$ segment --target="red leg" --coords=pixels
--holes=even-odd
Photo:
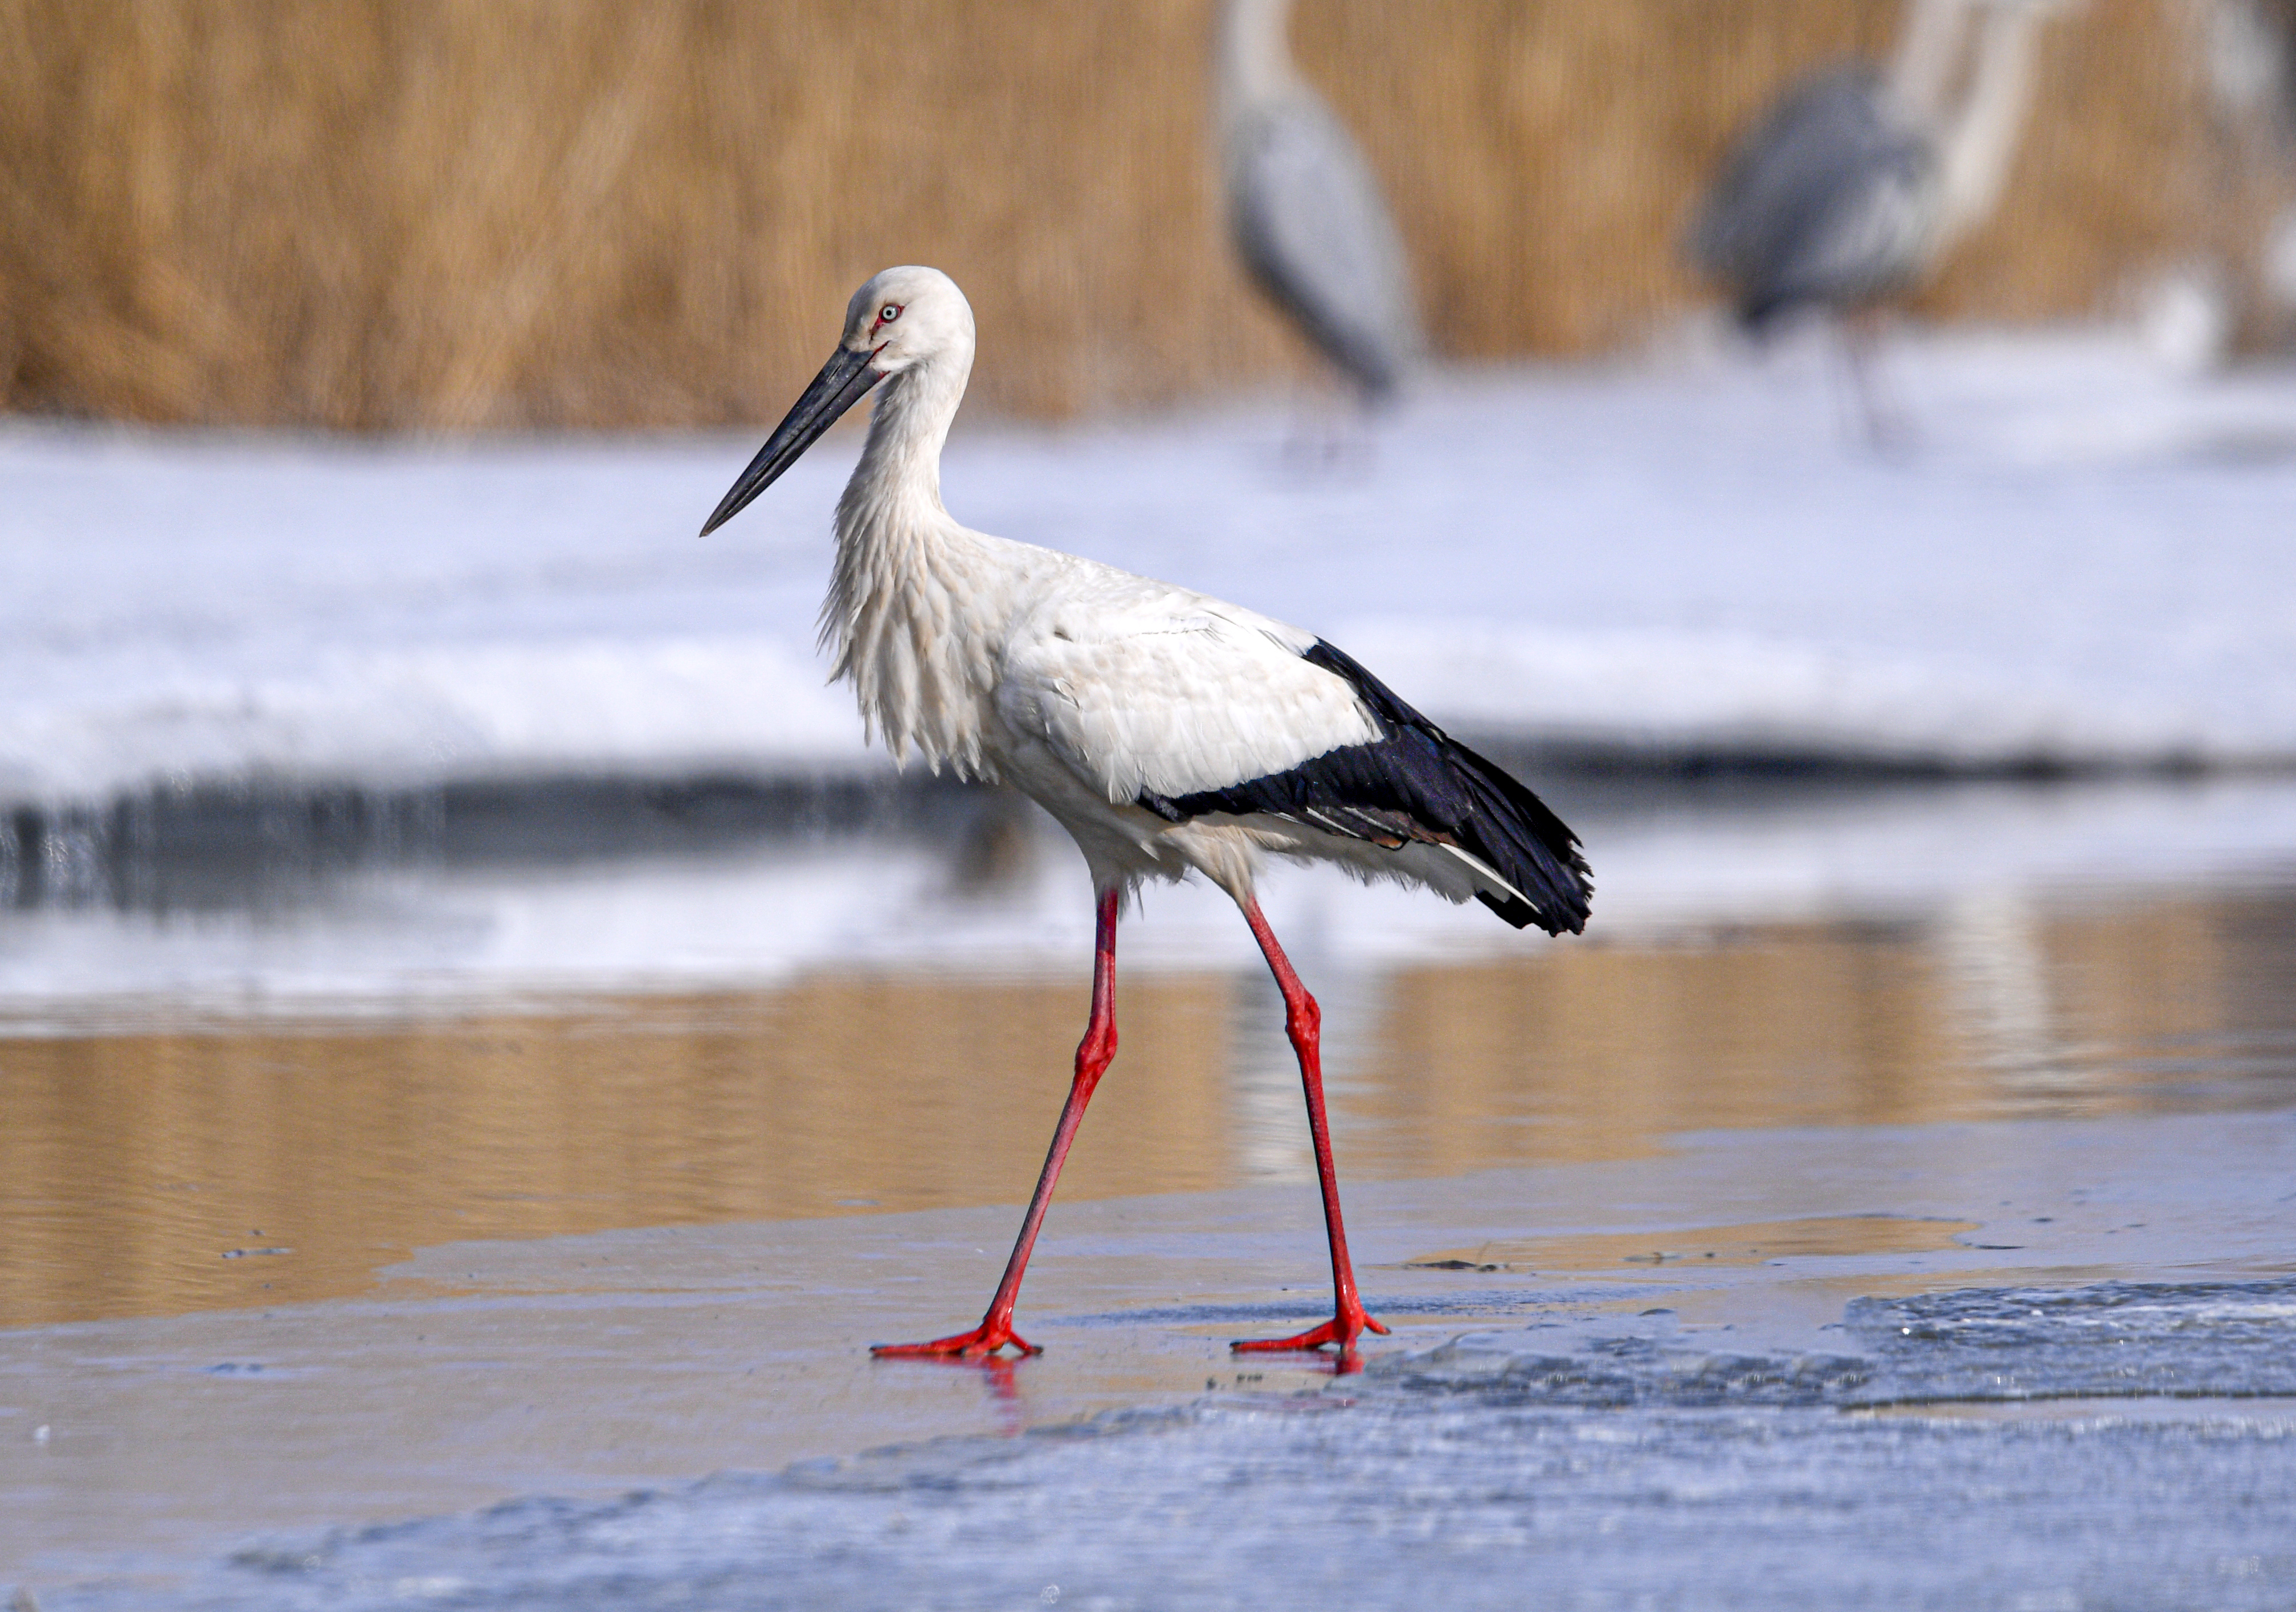
[[[970,1331],[920,1344],[873,1346],[871,1354],[880,1357],[939,1357],[976,1358],[993,1355],[1009,1345],[1025,1355],[1042,1352],[1018,1336],[1011,1327],[1017,1297],[1033,1246],[1067,1155],[1096,1084],[1116,1052],[1118,1040],[1113,1018],[1114,947],[1119,893],[1111,889],[1099,896],[1093,995],[1088,1026],[1077,1051],[1074,1078],[1037,1187],[1001,1281],[980,1325]]]
[[[1243,904],[1243,913],[1267,961],[1286,1003],[1286,1027],[1300,1062],[1327,1227],[1335,1293],[1335,1316],[1330,1322],[1283,1339],[1236,1341],[1231,1347],[1239,1352],[1308,1350],[1337,1344],[1345,1357],[1363,1330],[1384,1334],[1390,1330],[1366,1314],[1360,1301],[1345,1238],[1322,1085],[1319,1042],[1320,1009],[1298,978],[1252,896]]]

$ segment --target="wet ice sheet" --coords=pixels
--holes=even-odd
[[[1758,1358],[1670,1349],[1627,1325],[1587,1349],[1600,1395],[1537,1355],[1464,1382],[1439,1360],[1389,1359],[1365,1379],[1292,1398],[1217,1396],[1177,1411],[1120,1413],[1014,1441],[957,1440],[754,1477],[729,1476],[598,1505],[521,1501],[481,1514],[249,1545],[171,1604],[252,1608],[783,1607],[832,1605],[1230,1607],[1284,1596],[1390,1606],[1520,1607],[1529,1595],[1588,1607],[2284,1607],[2296,1583],[2296,1408],[2228,1398],[2125,1416],[2104,1398],[2054,1420],[1845,1417],[1841,1408],[1918,1387],[1968,1403],[1998,1396],[2004,1306],[2043,1316],[2014,1346],[2030,1386],[2059,1395],[2125,1395],[2133,1382],[2107,1346],[2184,1333],[2152,1384],[2286,1392],[2296,1338],[2296,1282],[2278,1281],[1936,1294],[1914,1305],[1852,1307],[1854,1342],[1887,1342],[1873,1354]],[[58,1608],[140,1604],[97,1592],[55,1596]]]
[[[1382,1359],[1380,1375],[1416,1391],[1467,1394],[1486,1403],[1551,1406],[1705,1408],[1752,1404],[1870,1409],[1939,1403],[2098,1398],[2209,1400],[2196,1414],[2242,1415],[2215,1402],[2296,1396],[2296,1281],[2108,1282],[2061,1290],[2014,1287],[1851,1300],[1833,1347],[1788,1354],[1734,1354],[1710,1331],[1693,1342],[1670,1326],[1607,1332],[1564,1353],[1544,1350],[1519,1332],[1473,1333],[1426,1354]],[[2264,1406],[2267,1420],[2287,1420],[2288,1405]]]
[[[945,474],[951,508],[972,525],[1193,585],[1331,635],[1432,715],[1466,731],[1664,749],[1840,754],[1956,763],[2296,757],[2296,642],[2287,612],[2296,389],[2285,377],[2194,378],[2166,373],[2121,338],[1937,338],[1895,353],[1931,438],[1913,458],[1887,462],[1843,446],[1819,351],[1775,363],[1483,373],[1439,380],[1383,434],[1360,477],[1307,481],[1280,470],[1281,418],[1249,411],[1073,431],[960,431]],[[873,769],[847,694],[823,687],[812,624],[827,571],[826,520],[853,439],[821,447],[725,535],[697,544],[693,528],[755,441],[383,447],[18,427],[0,436],[8,585],[0,594],[0,799],[83,804],[193,781],[401,783],[512,775],[647,775]]]
[[[1230,1605],[1242,1584],[1353,1583],[1373,1603],[1404,1604],[1413,1581],[1442,1584],[1445,1604],[1518,1604],[1526,1582],[1610,1606],[1651,1595],[1716,1605],[2085,1605],[2098,1584],[2127,1589],[2117,1606],[2255,1605],[2284,1590],[2295,1453],[2285,1398],[2290,1389],[2296,1118],[2275,1115],[1704,1134],[1660,1158],[1351,1187],[1348,1205],[1368,1301],[1397,1330],[1346,1380],[1283,1360],[1237,1367],[1224,1340],[1297,1324],[1323,1303],[1313,1195],[1297,1188],[1056,1207],[1023,1301],[1022,1328],[1049,1352],[1000,1373],[866,1362],[858,1346],[967,1320],[994,1279],[1014,1212],[981,1210],[779,1226],[685,1228],[429,1249],[371,1302],[0,1333],[0,1575],[36,1581],[45,1607],[381,1605],[428,1594],[449,1605],[1011,1605],[1055,1582],[1067,1605]],[[1600,1264],[1566,1247],[1698,1248],[1702,1231],[1820,1221],[1829,1229],[1775,1261]],[[2056,1421],[1873,1414],[1875,1404],[2035,1393],[2137,1395]],[[1549,1272],[1426,1269],[1431,1255],[1536,1232],[1552,1252]],[[916,1452],[692,1485],[694,1476],[936,1436],[966,1436]],[[1842,1239],[1844,1219],[1879,1215],[1974,1226],[1943,1238]],[[501,1511],[330,1537],[321,1525],[411,1518],[537,1493]],[[1011,1437],[1122,1406],[1153,1412],[1066,1436]],[[232,1566],[227,1541],[259,1530],[262,1555]],[[2209,1395],[2168,1416],[2161,1395]]]

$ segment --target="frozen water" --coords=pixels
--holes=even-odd
[[[957,1439],[635,1494],[607,1504],[528,1499],[470,1515],[250,1545],[165,1600],[90,1590],[52,1596],[57,1612],[151,1605],[338,1612],[419,1604],[474,1608],[905,1607],[1208,1608],[1264,1604],[1275,1595],[1365,1605],[1823,1608],[2281,1608],[2296,1581],[2296,1401],[2082,1398],[2052,1418],[1968,1415],[2003,1397],[2287,1394],[2296,1339],[2296,1281],[1951,1293],[1853,1305],[1850,1335],[1868,1354],[1802,1357],[1707,1354],[1668,1341],[1669,1316],[1644,1319],[1558,1359],[1493,1333],[1292,1397],[1215,1395],[1178,1411],[1119,1413],[1012,1440]],[[1875,1415],[1860,1408],[1913,1395],[1955,1398],[1958,1413]]]
[[[1849,1332],[1873,1350],[1880,1364],[1874,1391],[1900,1398],[2024,1397],[2077,1395],[2296,1395],[2296,1281],[2259,1283],[2111,1283],[2071,1292],[2013,1289],[1856,1301],[1845,1317]]]
[[[2114,1420],[2054,1426],[1852,1420],[1827,1412],[1635,1412],[1599,1420],[1532,1410],[1471,1412],[1373,1395],[1341,1412],[1311,1407],[1218,1405],[1042,1438],[1018,1451],[977,1446],[880,1458],[814,1478],[734,1479],[593,1510],[529,1502],[453,1525],[421,1525],[248,1555],[200,1605],[304,1608],[437,1604],[476,1608],[1020,1607],[1160,1608],[1262,1606],[1272,1594],[1376,1606],[2079,1608],[2281,1607],[2295,1565],[2296,1420]]]
[[[1882,461],[1844,446],[1816,355],[1793,353],[1774,365],[1493,372],[1444,380],[1395,423],[1358,479],[1306,482],[1275,468],[1276,420],[1248,413],[1078,430],[960,432],[946,471],[950,505],[972,524],[1205,588],[1325,633],[1433,714],[1478,735],[1639,751],[1829,756],[1941,765],[2296,759],[2296,557],[2285,540],[2296,478],[2296,385],[2174,374],[2118,337],[1939,338],[1898,355],[1931,439],[1911,461]],[[844,691],[826,689],[811,638],[827,562],[823,530],[853,441],[819,450],[726,535],[698,544],[692,532],[751,446],[747,441],[370,447],[13,426],[2,434],[0,798],[57,806],[203,783],[279,788],[562,775],[793,774],[875,770]]]
[[[1515,1334],[1473,1334],[1423,1354],[1386,1357],[1374,1370],[1410,1387],[1471,1392],[1489,1403],[1698,1407],[1738,1404],[1866,1406],[1939,1401],[2021,1400],[2094,1396],[2296,1396],[2296,1281],[2259,1282],[2103,1283],[2074,1289],[2011,1288],[1851,1301],[1843,1322],[1844,1343],[1864,1352],[1748,1355],[1709,1351],[1633,1334],[1592,1339],[1570,1354],[1526,1352]]]
[[[1311,1195],[1272,1189],[1062,1206],[1030,1281],[1039,1359],[983,1371],[869,1362],[858,1343],[966,1313],[994,1273],[1011,1208],[627,1232],[428,1248],[393,1276],[414,1291],[252,1313],[86,1324],[0,1334],[0,1379],[22,1384],[23,1420],[55,1428],[53,1444],[0,1442],[0,1537],[51,1612],[175,1608],[980,1606],[1064,1605],[1211,1608],[1338,1591],[1375,1605],[1665,1607],[2257,1607],[2286,1605],[2296,1529],[2296,1279],[2284,1274],[2294,1126],[2284,1113],[1702,1134],[1651,1158],[1351,1188],[1368,1298],[1395,1328],[1343,1379],[1274,1356],[1242,1372],[1224,1342],[1322,1297],[1275,1288],[1317,1251]],[[1688,1227],[1874,1214],[1975,1230],[1852,1254],[1832,1233],[1792,1257],[1675,1261],[1574,1273],[1445,1271],[1426,1256],[1527,1229],[1684,1248]]]

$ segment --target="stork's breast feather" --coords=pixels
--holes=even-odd
[[[1135,801],[1143,792],[1177,796],[1218,789],[1287,769],[1341,746],[1377,741],[1380,726],[1347,681],[1307,661],[1285,641],[1313,637],[1238,610],[1211,607],[1078,618],[1059,613],[1009,646],[997,700],[1006,722],[1044,741],[1112,805]]]

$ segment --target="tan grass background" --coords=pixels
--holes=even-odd
[[[975,396],[1004,412],[1050,416],[1149,405],[1310,368],[1284,327],[1252,300],[1222,240],[1209,141],[1206,0],[0,0],[0,398],[9,409],[177,421],[420,430],[752,423],[775,416],[824,354],[850,288],[889,262],[932,261],[966,286],[984,328]],[[1895,0],[1301,0],[1292,33],[1303,65],[1362,136],[1402,216],[1439,348],[1458,358],[1588,354],[1637,340],[1699,296],[1672,258],[1685,209],[1732,132],[1791,76],[1834,55],[1887,47]],[[1936,315],[2030,320],[2093,313],[2206,238],[2218,192],[2184,0],[2095,0],[2048,37],[2035,114],[2000,216],[1964,247],[1927,300]]]

